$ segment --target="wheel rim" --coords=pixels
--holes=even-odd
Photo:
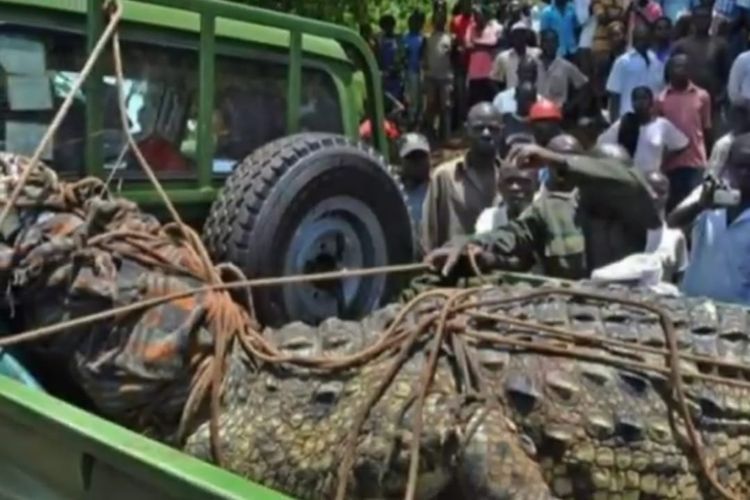
[[[293,235],[284,258],[284,275],[308,274],[387,265],[387,251],[384,232],[374,212],[364,203],[348,196],[341,196],[326,199],[315,206],[300,223]],[[356,317],[372,311],[378,304],[385,287],[386,276],[377,276],[364,278],[349,278],[344,280],[284,286],[283,293],[285,308],[290,318],[314,324],[330,317]]]

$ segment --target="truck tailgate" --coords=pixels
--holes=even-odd
[[[59,499],[155,500],[178,499],[235,499],[280,500],[287,497],[194,458],[74,407],[43,392],[25,386],[5,376],[0,376],[0,493],[0,499],[32,499],[36,500]]]

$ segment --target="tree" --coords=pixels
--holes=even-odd
[[[363,23],[375,23],[382,14],[389,13],[395,16],[399,24],[403,28],[410,12],[417,8],[425,12],[430,12],[432,0],[233,0],[242,3],[271,9],[348,25],[355,29]]]

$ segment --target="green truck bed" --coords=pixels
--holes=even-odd
[[[234,499],[279,500],[287,497],[194,458],[81,410],[47,394],[38,388],[29,387],[7,376],[13,362],[11,357],[3,356],[4,375],[0,375],[0,490],[0,499],[46,500],[71,499],[143,500],[192,499]]]

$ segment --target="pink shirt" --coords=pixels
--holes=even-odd
[[[707,164],[704,130],[711,128],[711,107],[709,94],[703,89],[690,82],[686,90],[678,90],[668,86],[657,98],[657,108],[662,115],[669,120],[689,138],[689,146],[677,156],[665,163],[664,168],[665,172],[677,167],[686,167],[705,168]]]
[[[497,49],[497,45],[502,31],[502,27],[496,20],[490,20],[480,34],[477,30],[475,23],[472,23],[467,32],[466,37],[466,45],[470,53],[469,57],[468,74],[468,79],[483,79],[490,78]]]

